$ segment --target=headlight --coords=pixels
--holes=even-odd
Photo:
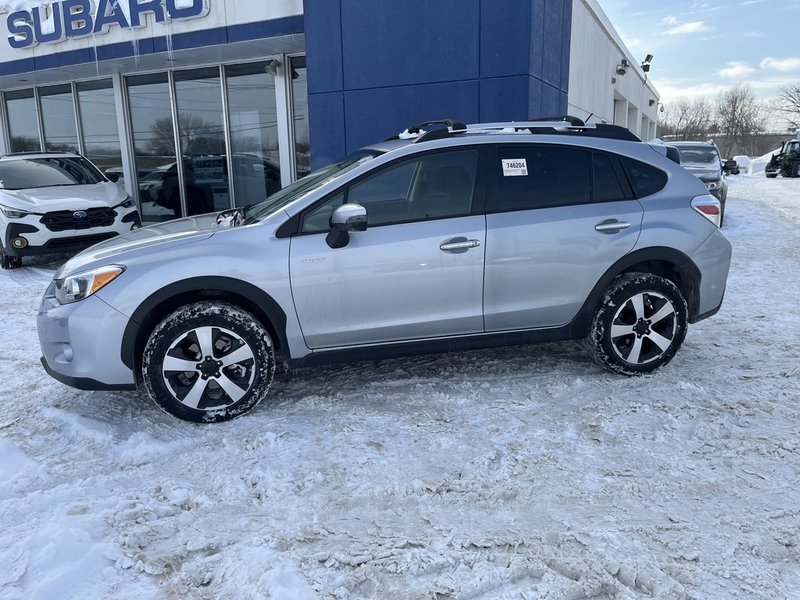
[[[22,218],[31,214],[33,214],[28,212],[10,208],[0,205],[0,211],[8,218],[16,219],[18,218]]]
[[[115,207],[116,208],[131,208],[135,206],[135,203],[133,199],[129,196],[127,196],[125,201],[124,201]]]
[[[82,300],[97,292],[124,272],[125,268],[121,266],[113,265],[96,268],[92,270],[68,276],[62,279],[55,279],[55,295],[60,304],[68,304]]]
[[[707,182],[707,189],[710,190],[715,190],[720,188],[722,184],[718,181],[713,181],[711,182]]]

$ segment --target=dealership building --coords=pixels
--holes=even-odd
[[[631,55],[595,0],[270,0],[0,0],[0,152],[65,151],[84,153],[138,202],[145,222],[255,202],[308,172],[420,121],[452,117],[467,122],[519,121],[567,113],[591,122],[621,123],[643,139],[655,138],[659,96],[647,78],[651,57]]]

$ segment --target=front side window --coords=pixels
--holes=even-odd
[[[304,218],[301,231],[306,233],[327,231],[330,227],[329,219],[336,207],[346,202],[359,204],[366,207],[369,227],[439,218],[468,215],[472,212],[479,154],[474,150],[467,150],[433,154],[393,165],[352,185],[349,189],[332,197],[310,211]]]
[[[90,162],[80,157],[48,157],[46,158],[14,159],[0,162],[0,188],[8,190],[14,190],[62,186],[92,185],[106,180]]]
[[[499,148],[497,161],[495,169],[499,182],[495,209],[500,212],[536,209],[588,203],[591,199],[591,173],[590,152],[575,148],[526,145],[516,145]]]

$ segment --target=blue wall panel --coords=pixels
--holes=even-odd
[[[543,38],[543,63],[539,75],[542,80],[555,86],[561,86],[561,79],[563,55],[563,31],[564,3],[554,1],[545,3]]]
[[[567,103],[571,0],[352,0],[304,0],[311,128],[312,166],[319,167],[359,147],[397,133],[414,122],[442,118],[458,118],[468,122],[513,120],[565,114]]]
[[[347,151],[351,152],[361,147],[399,133],[411,125],[427,120],[454,118],[462,119],[468,122],[478,122],[479,84],[477,80],[458,82],[360,90],[345,92],[345,111],[347,118]]]
[[[312,142],[313,161],[316,166],[323,166],[339,159],[347,154],[345,143],[345,127],[344,96],[342,92],[328,93],[309,95],[309,100],[313,99],[313,110],[309,110],[309,119],[310,135]]]
[[[518,0],[492,0],[481,2],[480,55],[481,66],[480,73],[481,78],[526,75],[530,74],[529,50],[531,39],[532,5]]]
[[[306,46],[308,73],[308,94],[312,94],[343,90],[343,65],[341,27],[341,11],[340,2],[336,1],[316,0],[304,0],[304,9],[305,27],[313,33],[306,36]]]
[[[341,0],[342,48],[345,89],[358,89],[473,79],[479,77],[479,5],[477,1],[449,0],[403,0]]]
[[[522,121],[529,119],[530,81],[531,77],[527,75],[522,76],[486,79],[481,79],[480,98],[480,109],[479,122],[486,122],[509,121],[509,120]]]

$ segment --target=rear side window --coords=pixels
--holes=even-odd
[[[544,208],[589,203],[591,199],[591,156],[589,152],[581,149],[565,147],[531,146],[516,145],[498,148],[498,158],[495,169],[499,183],[495,209],[500,212]]]
[[[626,194],[615,169],[611,159],[608,155],[593,153],[594,193],[594,201],[599,202],[618,201],[626,198]]]
[[[650,165],[628,158],[624,158],[623,161],[625,169],[636,194],[636,196],[640,198],[654,194],[660,191],[666,186],[668,178],[666,173],[659,169]]]

